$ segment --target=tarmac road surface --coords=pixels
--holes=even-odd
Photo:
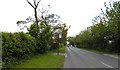
[[[93,52],[81,49],[74,47],[67,47],[66,52],[64,66],[64,68],[110,68],[116,70],[115,68],[118,68],[118,59],[120,58],[116,58],[101,54],[100,54]]]

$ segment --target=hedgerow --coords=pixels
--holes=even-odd
[[[9,68],[15,65],[16,64],[20,63],[19,62],[18,60],[25,59],[25,58],[30,56],[31,54],[35,53],[36,42],[35,38],[29,35],[22,32],[10,33],[6,32],[2,32],[2,64],[3,68]]]

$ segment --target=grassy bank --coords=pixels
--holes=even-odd
[[[61,68],[64,64],[64,56],[61,56],[53,55],[53,52],[49,52],[47,53],[42,55],[38,55],[30,58],[30,59],[27,60],[23,63],[19,65],[15,66],[15,68]]]

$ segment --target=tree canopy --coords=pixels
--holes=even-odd
[[[89,27],[83,31],[79,32],[81,33],[77,35],[76,36],[71,38],[69,41],[71,44],[75,46],[76,45],[78,47],[86,48],[99,50],[103,50],[107,52],[111,52],[120,53],[120,51],[117,50],[120,50],[119,44],[118,42],[120,38],[120,32],[119,34],[120,30],[119,28],[120,24],[120,1],[116,1],[118,2],[109,2],[109,5],[106,5],[106,3],[104,3],[105,10],[101,9],[102,12],[101,12],[99,16],[96,16],[93,20],[93,25]]]

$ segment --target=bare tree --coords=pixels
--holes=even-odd
[[[37,10],[39,4],[41,0],[39,0],[37,3],[36,0],[33,0],[34,4],[33,5],[30,1],[26,0],[27,1],[30,6],[31,4],[31,6],[34,10],[35,15],[34,13],[36,25],[37,31],[39,31],[38,23]],[[35,34],[38,35],[38,32]]]

